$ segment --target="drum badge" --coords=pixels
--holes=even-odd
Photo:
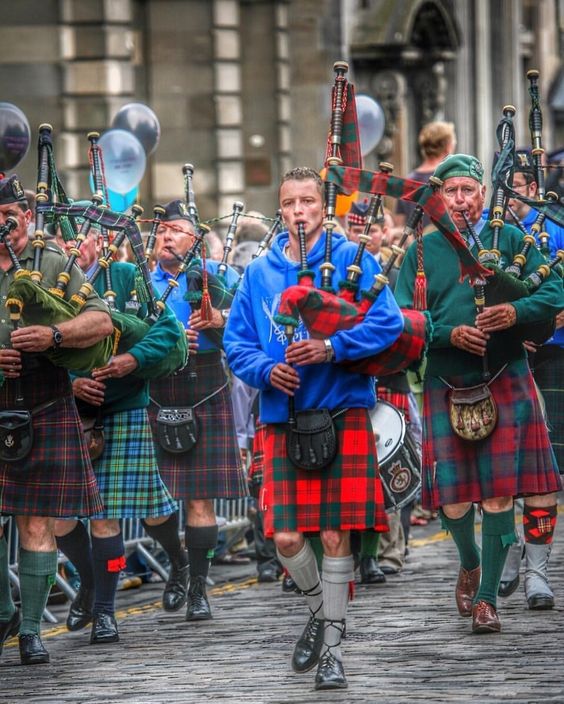
[[[6,447],[10,448],[14,446],[15,443],[13,435],[9,434],[8,434],[5,439],[4,443]]]
[[[410,485],[412,474],[409,468],[402,466],[401,462],[397,461],[392,464],[389,472],[391,477],[390,484],[390,489],[396,493],[400,493],[406,490]]]

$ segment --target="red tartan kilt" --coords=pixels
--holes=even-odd
[[[361,530],[372,529],[378,532],[386,532],[388,528],[382,485],[379,478],[374,434],[367,409],[350,409],[335,418],[339,448],[337,458],[327,469],[311,472],[298,469],[287,459],[285,426],[281,424],[267,424],[260,440],[264,447],[264,470],[263,485],[260,495],[260,507],[263,512],[265,535],[270,537],[277,532],[318,532],[322,530]]]
[[[479,442],[463,441],[451,430],[448,415],[448,389],[438,378],[430,377],[425,380],[423,419],[423,467],[422,502],[425,507],[433,510],[448,504],[480,501],[488,498],[515,497],[531,494],[544,494],[560,491],[561,483],[557,466],[531,374],[525,359],[511,363],[490,386],[498,408],[498,421],[495,429],[489,437]],[[468,386],[463,377],[447,378],[453,386]]]

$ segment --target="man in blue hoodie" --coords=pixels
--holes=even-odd
[[[266,535],[274,537],[280,561],[287,568],[307,600],[311,616],[293,652],[292,668],[301,673],[318,665],[315,683],[316,690],[347,687],[340,647],[354,565],[350,547],[350,530],[387,530],[382,489],[378,475],[375,442],[368,411],[376,403],[372,378],[348,371],[339,363],[371,356],[391,346],[404,327],[401,314],[391,292],[386,288],[369,310],[363,322],[347,330],[340,330],[327,339],[312,339],[301,321],[289,346],[284,329],[275,319],[282,291],[297,283],[300,266],[298,226],[304,224],[308,267],[315,275],[315,285],[320,283],[325,244],[323,183],[316,171],[301,166],[284,175],[279,193],[283,218],[288,229],[277,237],[270,252],[249,265],[232,307],[223,342],[233,373],[260,391],[260,420],[266,424],[264,440],[264,478],[260,501]],[[286,453],[286,436],[290,397],[294,398],[295,410],[329,409],[333,416],[339,450],[334,460],[323,469],[305,470],[293,466]],[[333,234],[333,286],[344,280],[358,248],[341,235]],[[360,290],[369,288],[381,267],[368,253],[363,257]],[[321,580],[314,554],[303,534],[320,533],[324,552]]]

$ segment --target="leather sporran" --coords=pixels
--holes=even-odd
[[[32,415],[30,411],[19,409],[7,410],[0,411],[0,460],[6,462],[18,462],[24,459],[31,451],[33,444],[33,436]]]
[[[164,451],[174,454],[178,454],[187,452],[193,448],[197,443],[199,434],[197,420],[193,407],[168,408],[164,407],[160,407],[158,411],[156,420],[157,424],[157,438],[160,445]]]
[[[300,469],[310,471],[323,469],[332,463],[336,456],[338,448],[337,436],[333,418],[329,409],[313,409],[297,412],[295,416],[295,425],[288,425],[286,437],[286,447],[288,456],[291,462]]]
[[[103,418],[96,416],[90,417],[81,418],[82,427],[86,441],[88,452],[91,460],[97,460],[102,454],[105,442]]]
[[[492,433],[496,426],[498,418],[497,406],[488,384],[483,383],[469,388],[459,388],[451,387],[449,394],[449,418],[452,429],[462,439],[473,442],[485,439]]]

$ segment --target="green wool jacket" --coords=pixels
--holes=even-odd
[[[174,313],[167,305],[159,318],[150,328],[145,337],[128,350],[138,363],[138,369],[152,366],[160,362],[176,345],[180,332]],[[131,374],[119,379],[106,380],[105,400],[102,409],[104,415],[122,411],[147,407],[149,403],[149,382]],[[126,303],[131,297],[131,291],[137,287],[135,282],[137,269],[133,264],[125,262],[111,262],[112,289],[116,295],[116,307],[124,313]],[[76,403],[82,414],[96,415],[97,409],[81,401]],[[105,278],[102,273],[96,280],[94,288],[101,297],[105,291]],[[147,305],[143,303],[138,312],[138,317],[144,319],[147,314]],[[87,376],[89,375],[73,373],[73,376]]]
[[[427,277],[427,307],[433,321],[433,333],[428,353],[426,376],[448,376],[463,375],[468,377],[466,385],[481,382],[482,358],[454,347],[450,341],[450,335],[454,327],[463,324],[475,326],[476,310],[473,289],[467,278],[460,283],[460,262],[454,250],[442,234],[436,230],[423,236],[424,269]],[[535,322],[552,318],[564,307],[564,291],[561,277],[553,271],[545,282],[531,295],[512,302],[516,310],[518,323]],[[526,353],[520,341],[514,339],[510,330],[493,333],[489,339],[487,353],[490,370],[495,373],[504,363],[525,357]],[[401,308],[413,308],[413,295],[417,264],[416,242],[408,250],[401,268],[394,294]],[[505,225],[500,233],[501,269],[505,268],[522,249],[522,234],[513,226]],[[529,253],[524,271],[525,276],[538,268],[546,259],[534,248]],[[487,223],[478,236],[486,249],[492,248],[493,231]],[[479,257],[475,243],[471,249],[474,256]]]

